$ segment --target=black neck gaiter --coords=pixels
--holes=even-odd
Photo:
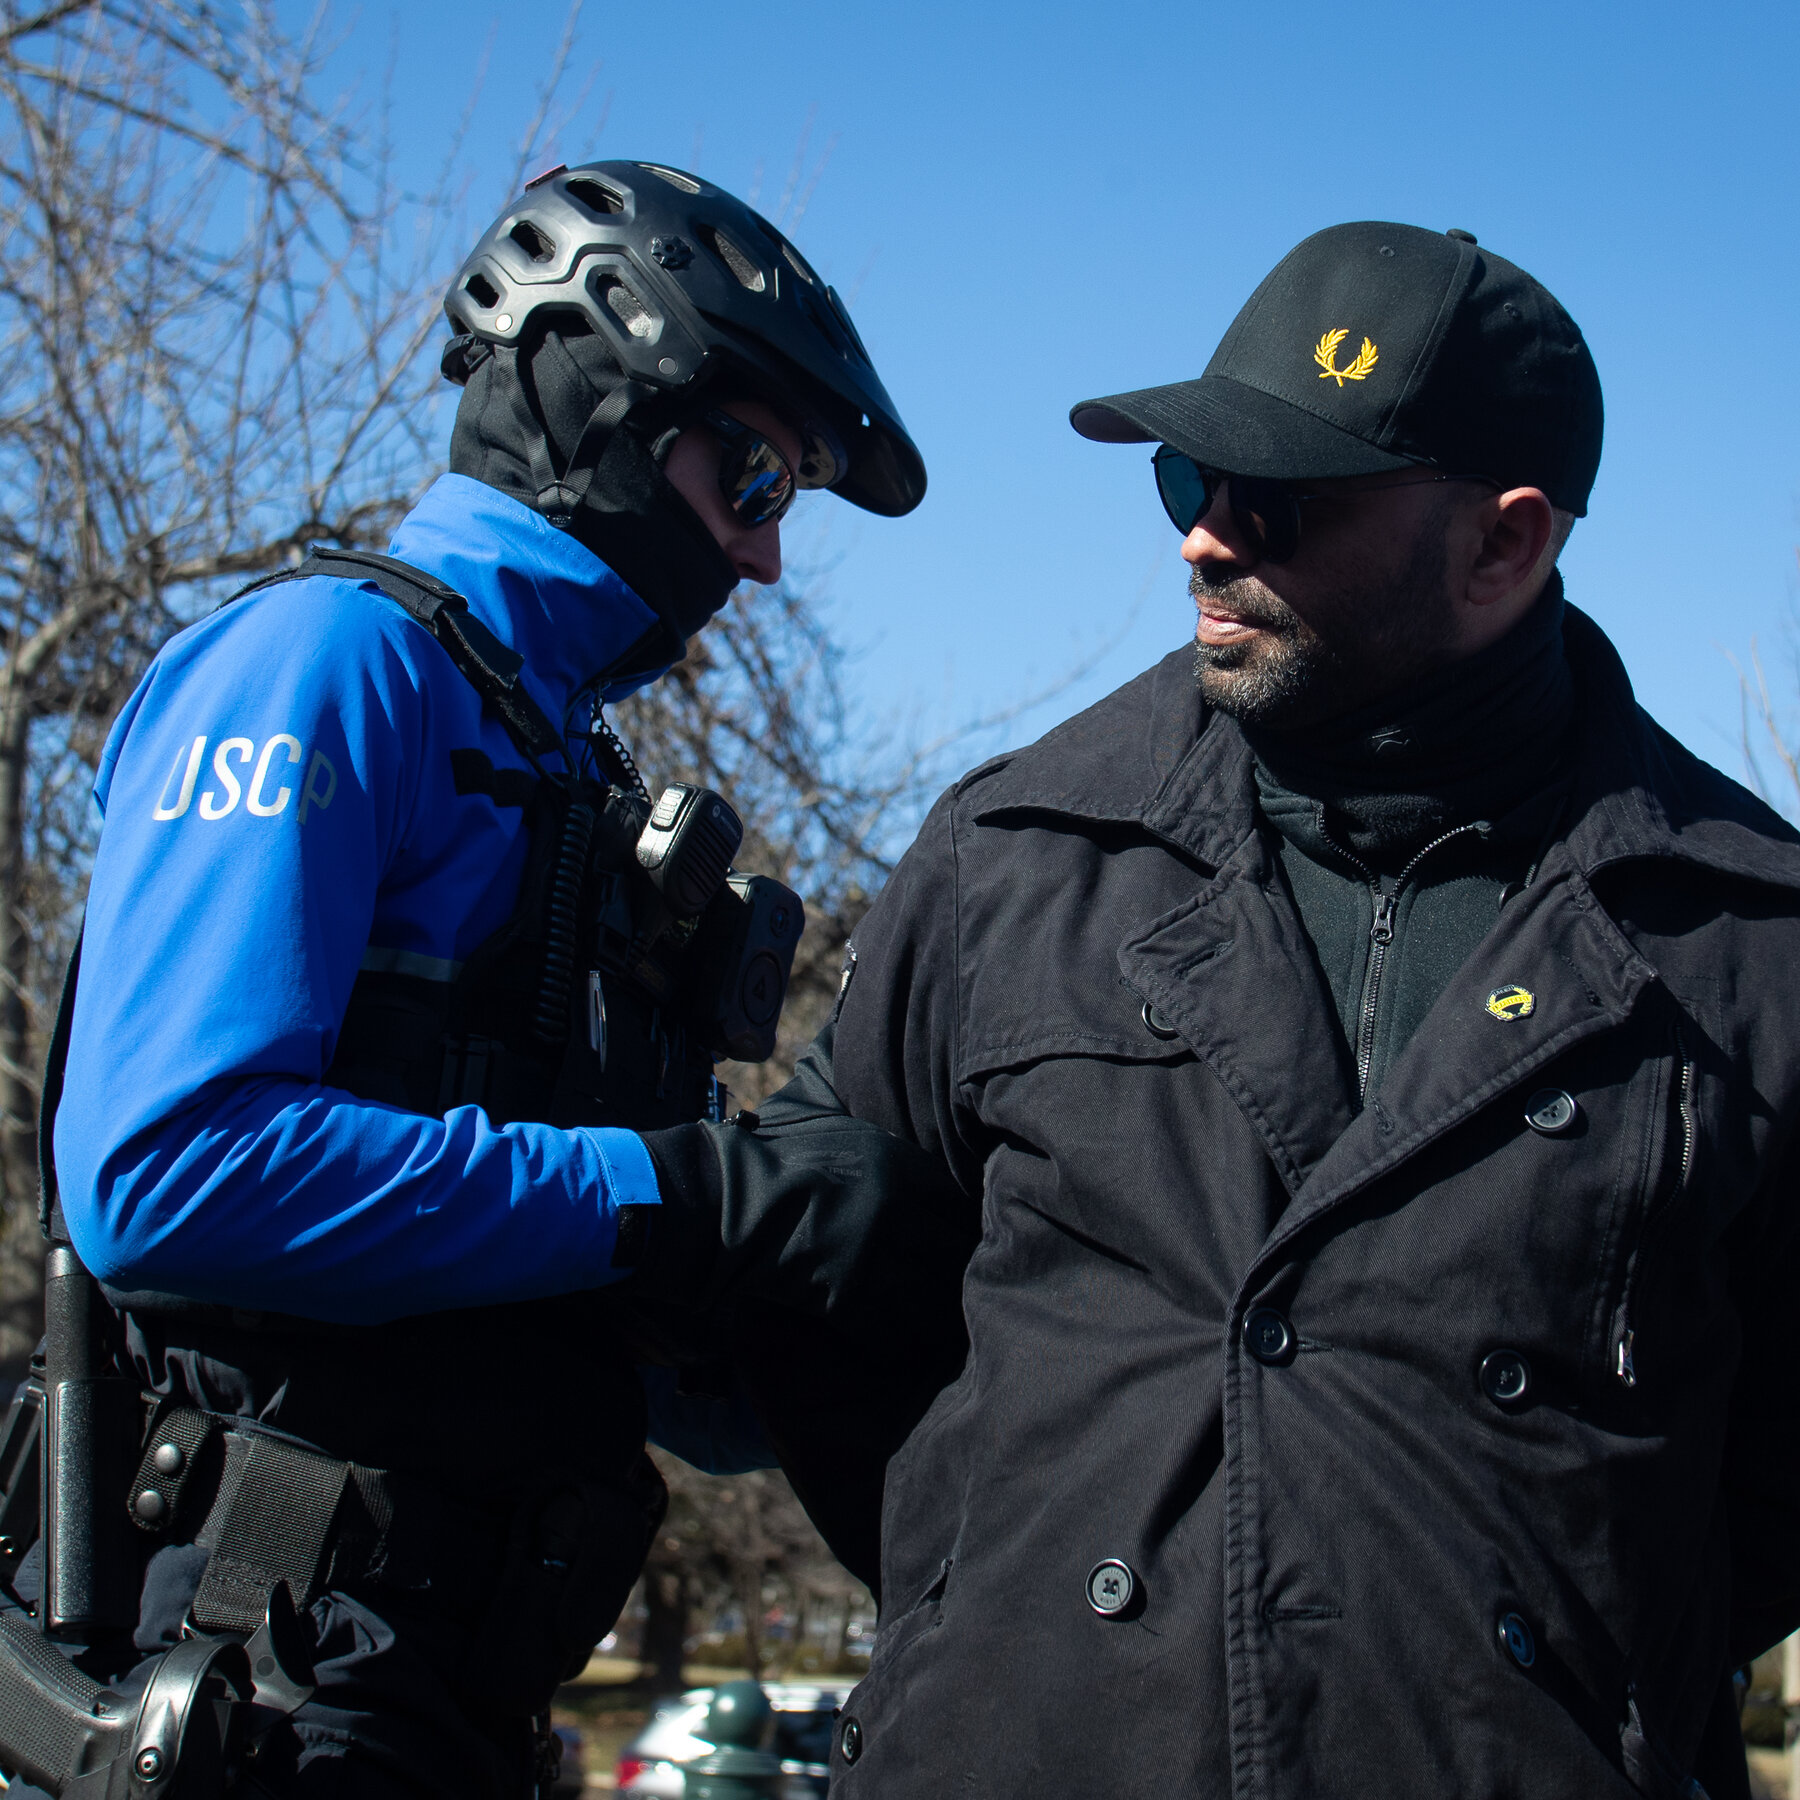
[[[1332,835],[1362,858],[1387,869],[1444,831],[1480,818],[1501,819],[1556,779],[1565,766],[1574,695],[1562,637],[1564,605],[1560,574],[1554,572],[1541,597],[1524,619],[1502,640],[1366,708],[1307,730],[1289,733],[1243,726],[1258,762],[1258,785],[1323,803]]]
[[[617,573],[657,613],[662,644],[644,648],[649,662],[666,664],[681,657],[685,644],[725,602],[739,580],[735,568],[699,517],[668,482],[650,449],[649,434],[684,422],[667,403],[651,425],[640,427],[636,414],[610,434],[567,530]],[[541,511],[532,454],[532,438],[547,435],[554,471],[562,476],[594,411],[625,377],[600,339],[571,332],[548,332],[529,349],[499,348],[472,359],[450,446],[450,468]]]

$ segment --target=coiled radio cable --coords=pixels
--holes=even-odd
[[[562,1044],[568,1032],[580,898],[597,817],[594,809],[584,801],[572,802],[564,818],[556,868],[549,899],[547,940],[534,1024],[537,1037],[547,1045]]]

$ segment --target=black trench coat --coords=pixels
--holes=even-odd
[[[942,800],[863,928],[839,1016],[795,1086],[807,1096],[784,1129],[778,1102],[759,1133],[798,1170],[820,1093],[915,1144],[948,1172],[980,1224],[963,1291],[970,1355],[887,1469],[880,1629],[869,1673],[844,1708],[833,1764],[837,1800],[945,1800],[949,1796],[1590,1800],[1746,1792],[1728,1670],[1800,1624],[1800,1429],[1792,1348],[1800,1324],[1794,1129],[1800,1106],[1800,839],[1769,810],[1665,736],[1637,707],[1611,644],[1572,608],[1566,633],[1578,684],[1578,779],[1565,830],[1359,1111],[1334,1038],[1332,1003],[1254,807],[1250,753],[1231,720],[1203,715],[1185,649],[1029,749],[981,768]]]

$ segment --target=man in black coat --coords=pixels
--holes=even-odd
[[[858,1184],[855,1130],[904,1139],[923,1203],[961,1207],[979,1239],[963,1283],[969,1357],[886,1468],[878,1645],[836,1731],[833,1793],[842,1800],[1179,1795],[1218,1800],[1746,1795],[1729,1672],[1800,1624],[1800,1442],[1786,1356],[1797,1286],[1793,1132],[1800,1086],[1800,839],[1643,715],[1608,639],[1564,598],[1554,559],[1587,499],[1601,449],[1600,384],[1576,326],[1542,286],[1462,233],[1362,223],[1320,232],[1289,255],[1246,306],[1200,379],[1076,407],[1075,428],[1101,441],[1148,442],[1198,601],[1197,644],[946,795],[860,931],[837,1017],[761,1120],[652,1140],[662,1179],[759,1206],[781,1185]],[[805,1493],[830,1487],[800,1428],[783,1445]]]

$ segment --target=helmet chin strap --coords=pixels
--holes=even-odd
[[[633,407],[655,396],[656,390],[644,383],[629,379],[622,380],[591,413],[565,469],[559,474],[553,466],[548,430],[533,407],[524,382],[516,378],[508,384],[515,420],[528,447],[537,510],[556,528],[567,531],[571,527],[610,439]]]
[[[453,443],[452,468],[460,466],[533,508],[545,522],[591,550],[629,586],[666,627],[634,648],[630,666],[659,668],[681,659],[686,641],[719,610],[738,581],[737,569],[699,515],[668,482],[650,446],[626,422],[633,408],[662,397],[654,384],[616,375],[597,405],[592,398],[601,383],[589,376],[580,411],[568,407],[560,441],[546,426],[545,400],[518,350],[501,345],[474,375]],[[561,453],[576,420],[584,421],[571,455]]]

